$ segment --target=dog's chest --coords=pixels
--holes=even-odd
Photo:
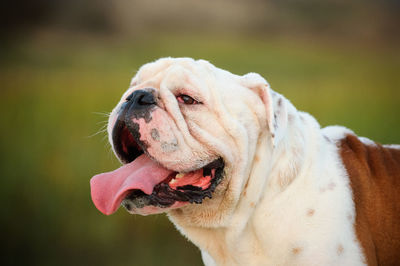
[[[332,167],[318,174],[319,171],[310,172],[310,176],[303,179],[299,177],[285,193],[272,199],[267,197],[263,198],[257,206],[254,214],[239,237],[227,245],[229,250],[226,254],[233,254],[232,263],[239,265],[364,265],[361,250],[354,231],[354,222],[355,214],[351,191],[348,185],[348,179],[343,169],[339,167]]]

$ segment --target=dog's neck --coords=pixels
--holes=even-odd
[[[313,161],[313,157],[318,156],[315,152],[317,146],[322,138],[319,125],[315,119],[306,113],[297,111],[293,105],[279,93],[271,92],[274,106],[274,116],[276,120],[274,141],[272,142],[270,132],[260,132],[256,150],[252,159],[253,163],[249,168],[248,177],[245,183],[233,215],[229,217],[229,223],[222,227],[212,227],[191,226],[181,223],[178,217],[170,215],[170,218],[178,229],[201,249],[204,254],[208,254],[216,260],[218,264],[228,264],[228,254],[232,254],[230,245],[235,245],[238,239],[243,239],[255,237],[248,229],[248,223],[256,210],[259,202],[267,200],[272,200],[277,197],[287,189],[293,181],[310,167],[309,163]],[[257,162],[269,162],[268,165]]]
[[[258,204],[261,200],[272,199],[285,191],[296,178],[303,175],[303,173],[309,170],[310,164],[316,156],[317,147],[323,139],[318,122],[309,114],[298,111],[288,100],[278,93],[272,92],[272,96],[274,108],[275,126],[275,132],[274,141],[271,143],[271,136],[267,133],[262,133],[257,144],[257,147],[253,160],[250,173],[234,214],[231,219],[230,225],[236,228],[232,232],[231,238],[235,239],[245,227],[247,222],[253,214]],[[261,163],[257,162],[268,162],[268,165]],[[242,218],[247,216],[247,220]]]

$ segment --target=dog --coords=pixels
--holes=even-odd
[[[91,180],[91,196],[96,207],[106,215],[113,214],[121,204],[131,213],[145,215],[165,212],[179,231],[200,248],[204,265],[400,265],[400,146],[381,145],[365,138],[359,138],[351,130],[338,126],[322,128],[311,115],[297,110],[286,98],[272,90],[264,78],[255,73],[239,76],[218,68],[206,61],[187,58],[163,58],[142,66],[109,117],[108,134],[113,150],[124,166],[114,171],[94,176]]]

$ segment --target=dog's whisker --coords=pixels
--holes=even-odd
[[[100,125],[98,124],[103,124],[103,126],[107,126],[108,122],[107,120],[103,121],[100,121],[96,123],[96,124]]]
[[[92,114],[101,115],[102,116],[109,117],[111,114],[111,112],[92,112]]]
[[[107,133],[106,135],[103,136],[101,141],[107,141],[107,143],[107,145],[111,147],[110,143],[106,140],[108,140],[107,136],[108,137]]]
[[[87,136],[87,138],[91,138],[97,135],[101,134],[105,132],[107,132],[107,128],[103,128],[105,129],[100,129],[100,130],[91,135]]]

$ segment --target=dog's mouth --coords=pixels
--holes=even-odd
[[[143,144],[136,140],[135,134],[136,130],[119,119],[113,128],[113,144],[115,152],[124,164],[123,166],[112,172],[97,175],[91,179],[91,189],[92,199],[98,209],[105,214],[113,214],[121,204],[129,211],[149,206],[153,206],[161,208],[166,208],[173,207],[175,203],[202,203],[205,198],[212,198],[212,194],[222,179],[223,175],[224,165],[222,158],[217,159],[196,170],[188,172],[177,172],[164,167],[154,160],[149,157],[143,150]]]

